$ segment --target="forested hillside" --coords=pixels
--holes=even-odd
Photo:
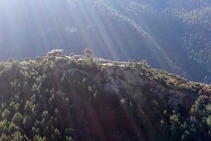
[[[211,101],[210,97],[211,91],[211,86],[206,84],[202,84],[189,81],[181,76],[169,73],[163,70],[157,70],[150,67],[145,61],[139,62],[132,60],[128,62],[120,62],[94,57],[91,51],[85,51],[85,55],[76,55],[72,53],[70,56],[65,56],[62,52],[57,50],[43,57],[37,57],[35,61],[26,58],[24,62],[19,62],[13,59],[9,59],[8,62],[1,62],[0,67],[0,116],[0,133],[1,135],[0,140],[81,140],[158,140],[211,140]]]
[[[32,59],[38,56],[43,56],[49,51],[56,48],[61,48],[65,50],[67,54],[74,52],[79,55],[86,47],[91,48],[96,55],[103,58],[120,61],[127,61],[128,58],[132,58],[138,61],[145,60],[153,67],[159,69],[163,69],[169,72],[181,75],[190,80],[209,84],[211,82],[210,75],[211,77],[210,63],[211,65],[210,52],[211,43],[210,40],[210,22],[211,3],[207,0],[152,0],[60,0],[39,0],[35,1],[21,0],[8,2],[4,0],[0,2],[0,60],[6,61],[9,57],[13,57],[21,62],[26,55]]]
[[[125,0],[124,2],[118,1],[107,0],[106,2],[98,1],[98,4],[105,9],[112,15],[126,23],[131,26],[142,35],[138,37],[143,40],[139,47],[143,51],[148,55],[146,59],[151,65],[157,68],[162,68],[171,72],[177,73],[182,75],[192,80],[208,83],[210,82],[210,43],[209,39],[211,36],[210,19],[211,19],[210,15],[211,10],[210,6],[210,2],[205,0],[197,1],[185,0],[187,1],[175,1],[177,0],[170,1],[160,0],[156,1],[152,0],[147,1],[143,0],[139,1],[135,1]],[[146,46],[151,53],[145,52],[144,46]],[[168,60],[164,64],[162,59],[162,57]],[[152,55],[154,57],[153,62],[149,61]],[[155,56],[153,51],[154,49],[158,49]],[[139,59],[138,54],[132,56]],[[156,63],[156,59],[161,60]],[[142,44],[145,42],[147,44]]]

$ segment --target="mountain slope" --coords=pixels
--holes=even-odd
[[[153,66],[157,68],[164,68],[164,69],[175,73],[180,74],[191,80],[209,83],[211,74],[209,65],[210,61],[210,54],[209,56],[210,48],[210,44],[209,40],[210,36],[210,26],[209,22],[210,18],[210,3],[206,1],[162,1],[143,1],[112,1],[108,0],[105,7],[102,1],[97,1],[102,4],[103,9],[107,9],[111,15],[116,15],[116,17],[121,19],[127,23],[135,29],[142,35],[146,35],[150,43],[147,43],[146,45],[148,49],[152,49],[159,48],[160,51],[156,51],[161,57],[154,55],[152,50],[150,50],[151,54],[158,60],[163,57],[168,60],[163,64],[160,62],[148,62]],[[141,44],[139,47],[140,48],[144,47]],[[107,6],[113,8],[104,8]],[[145,59],[149,60],[150,56]],[[128,20],[124,20],[126,16]],[[154,64],[159,64],[159,67]],[[112,11],[118,11],[119,15],[118,13]],[[139,38],[144,39],[143,36]],[[188,68],[186,67],[188,64]],[[132,57],[136,58],[135,56]]]
[[[196,83],[186,80],[180,76],[168,73],[166,71],[153,69],[145,61],[139,62],[117,62],[95,57],[91,54],[66,56],[60,51],[56,50],[43,57],[37,57],[35,61],[26,59],[23,63],[10,59],[9,62],[2,62],[0,66],[0,80],[1,104],[0,111],[1,115],[0,128],[1,139],[10,140],[18,139],[29,140],[112,140],[210,140],[211,118],[211,103],[210,99],[211,89],[210,85]]]
[[[37,56],[43,56],[49,51],[56,48],[63,48],[67,53],[74,52],[78,54],[87,47],[91,48],[95,54],[103,58],[113,60],[124,61],[128,58],[132,58],[136,60],[147,60],[148,64],[155,68],[164,70],[181,75],[190,80],[199,82],[210,83],[210,44],[209,40],[210,36],[210,2],[206,0],[195,1],[191,0],[181,1],[176,0],[170,1],[164,0],[139,0],[84,0],[59,0],[48,0],[40,1],[42,0],[32,1],[23,0],[10,2],[0,1],[0,59],[5,61],[11,56],[19,60],[23,60],[25,55],[33,59]]]

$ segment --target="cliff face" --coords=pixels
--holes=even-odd
[[[178,105],[183,105],[183,102],[186,103],[187,99],[184,99],[190,96],[190,91],[182,90],[186,88],[177,87],[177,83],[183,83],[184,87],[189,87],[192,83],[178,75],[170,74],[164,71],[159,71],[152,68],[146,64],[142,63],[134,62],[116,62],[93,57],[92,58],[88,58],[84,56],[80,56],[80,58],[74,59],[70,57],[55,57],[56,62],[62,62],[62,60],[67,60],[63,62],[65,63],[69,60],[75,61],[77,63],[82,64],[82,68],[66,68],[66,65],[62,64],[63,63],[58,64],[58,70],[56,69],[55,71],[74,74],[73,72],[76,72],[85,77],[85,78],[92,77],[92,89],[100,89],[113,94],[120,94],[123,90],[125,94],[133,96],[135,99],[138,95],[142,94],[147,97],[147,92],[143,92],[146,86],[150,88],[154,97],[156,97],[162,101],[163,106],[169,106],[174,109],[178,109]],[[93,75],[93,72],[87,72],[85,68],[85,71],[83,68],[89,67],[89,69],[93,70],[93,64],[97,65],[95,69],[96,72]],[[196,96],[194,91],[192,91],[193,95],[191,97]],[[164,82],[168,80],[170,82]],[[190,100],[195,100],[191,98]]]
[[[17,136],[25,140],[93,140],[201,140],[210,140],[211,116],[211,103],[210,99],[211,89],[210,85],[201,84],[188,81],[180,76],[168,73],[162,70],[156,70],[147,65],[145,61],[139,62],[115,62],[101,58],[78,55],[65,56],[60,49],[44,57],[37,57],[35,61],[31,61],[17,62],[13,60],[1,63],[0,68],[1,115],[0,128],[1,139],[13,139]]]

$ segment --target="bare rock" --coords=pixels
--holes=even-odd
[[[55,49],[47,53],[47,57],[54,56],[54,57],[57,56],[61,57],[65,56],[64,50],[60,49]]]

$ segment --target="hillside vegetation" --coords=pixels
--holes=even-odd
[[[211,36],[211,2],[207,0],[116,0],[43,0],[30,1],[26,0],[18,0],[11,2],[0,1],[0,52],[1,50],[0,60],[7,61],[10,55],[20,61],[26,56],[32,59],[37,56],[43,56],[49,51],[56,48],[63,48],[67,53],[74,52],[78,54],[83,51],[86,47],[92,48],[96,55],[111,60],[126,61],[129,57],[139,61],[146,60],[151,67],[159,69],[163,69],[169,72],[181,75],[187,79],[196,82],[211,83],[211,44],[210,40]]]
[[[95,57],[90,54],[65,56],[61,54],[50,54],[44,57],[37,57],[35,61],[27,59],[21,63],[11,59],[7,62],[1,62],[0,67],[0,116],[0,133],[1,135],[0,140],[86,140],[173,140],[211,140],[211,86],[206,84],[202,84],[189,81],[180,76],[168,73],[166,71],[153,69],[145,61],[139,62],[115,62]]]

